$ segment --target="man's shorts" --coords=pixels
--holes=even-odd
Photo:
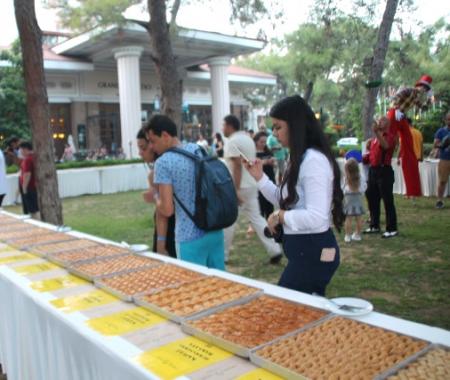
[[[22,194],[23,209],[25,214],[33,214],[39,211],[38,199],[36,190],[28,190],[26,194]]]
[[[438,165],[438,174],[439,182],[442,183],[447,183],[450,173],[450,160],[446,160],[440,159]]]

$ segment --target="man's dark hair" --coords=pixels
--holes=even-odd
[[[19,138],[15,136],[10,137],[6,142],[6,145],[9,147],[11,147],[13,143],[19,142]]]
[[[151,130],[155,135],[160,136],[162,135],[162,131],[168,133],[170,136],[175,137],[177,136],[177,128],[175,123],[168,117],[164,115],[154,115],[149,121],[145,127],[144,127],[146,132]]]
[[[236,131],[240,130],[240,123],[239,119],[235,116],[230,114],[225,117],[224,116],[224,120],[225,124],[229,125]]]
[[[27,141],[23,141],[19,144],[19,148],[23,148],[31,151],[32,149],[33,151],[33,147],[31,142]]]
[[[138,139],[142,139],[148,141],[147,136],[147,131],[146,127],[142,127],[138,132],[136,138]]]

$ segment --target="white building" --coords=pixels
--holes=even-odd
[[[77,148],[94,151],[104,145],[109,151],[116,151],[121,146],[127,156],[136,157],[135,136],[143,121],[159,108],[160,89],[157,82],[154,66],[150,57],[151,51],[149,35],[145,28],[135,23],[131,23],[123,27],[98,28],[74,37],[52,32],[44,33],[44,63],[50,107],[51,123],[57,154],[61,153],[69,135],[73,135]],[[266,45],[264,41],[203,31],[180,28],[171,42],[183,82],[184,138],[194,139],[200,131],[208,135],[220,130],[223,117],[230,112],[236,114],[247,128],[256,128],[256,125],[248,125],[250,106],[244,95],[259,86],[274,86],[277,79],[272,75],[231,65],[231,58],[261,50]]]

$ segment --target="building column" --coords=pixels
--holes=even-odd
[[[136,145],[136,135],[141,126],[141,94],[140,71],[139,61],[143,48],[139,46],[130,46],[113,49],[114,56],[117,61],[117,66],[119,90],[120,108],[121,130],[122,141],[121,142],[123,150],[128,159],[138,157],[138,153]]]
[[[228,77],[228,68],[230,64],[230,57],[216,57],[209,60],[208,64],[210,68],[211,82],[212,106],[212,113],[213,135],[217,132],[221,132],[224,117],[230,113],[230,95]]]

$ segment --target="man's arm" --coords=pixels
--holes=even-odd
[[[173,188],[171,184],[159,184],[159,196],[156,200],[156,205],[157,213],[167,218],[168,218],[174,214],[174,207]]]
[[[27,192],[29,183],[31,179],[31,172],[26,172],[23,175],[23,177],[22,190],[25,195]]]
[[[242,177],[242,166],[240,157],[232,157],[230,158],[231,162],[231,166],[232,176],[234,184],[236,191],[240,190],[240,186]]]
[[[166,242],[168,226],[168,218],[157,211],[156,214],[156,224],[155,229],[156,227],[157,236],[156,249],[158,253],[164,254],[168,254],[166,247]]]

